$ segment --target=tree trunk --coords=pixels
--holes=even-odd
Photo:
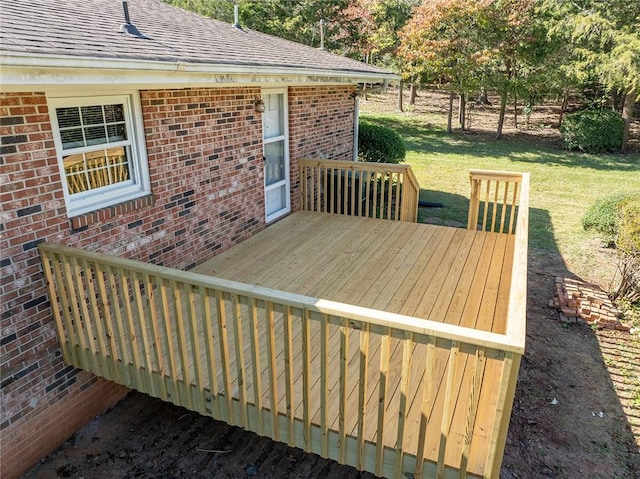
[[[566,109],[568,105],[569,94],[569,90],[565,89],[563,93],[563,99],[559,116],[559,120],[558,127],[562,126],[563,119]]]
[[[398,95],[397,108],[399,112],[403,112],[403,83],[401,79],[399,83]]]
[[[514,127],[517,131],[518,127],[518,100],[517,93],[515,93],[514,96]]]
[[[489,106],[491,105],[490,100],[489,102],[487,91],[485,87],[483,87],[482,86],[480,95],[478,99],[478,103]]]
[[[624,121],[624,132],[623,139],[621,147],[621,152],[625,153],[627,151],[630,133],[630,126],[633,114],[635,103],[637,96],[637,91],[634,87],[631,91],[627,92],[626,96],[624,101],[622,114]]]
[[[461,130],[464,131],[466,127],[466,96],[464,93],[459,95],[459,122],[461,126]]]
[[[452,119],[453,111],[454,97],[454,93],[450,91],[449,98],[449,105],[447,121],[447,133],[451,133],[452,131]]]
[[[415,105],[415,103],[417,95],[417,88],[414,82],[411,82],[410,87],[410,95],[409,104],[411,105]]]
[[[501,94],[501,103],[500,108],[498,125],[496,134],[495,139],[497,140],[502,137],[502,133],[504,122],[506,112],[507,98],[508,96],[506,87]]]

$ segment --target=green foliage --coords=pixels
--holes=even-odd
[[[636,255],[640,255],[640,194],[637,194],[621,204],[618,209],[619,233],[616,243],[619,250],[625,253]]]
[[[573,114],[567,115],[561,127],[561,132],[563,133],[565,146],[569,149],[578,149],[590,153],[599,153],[609,151],[618,151],[621,147],[625,128],[624,121],[618,113],[611,110],[585,110]]]
[[[358,143],[358,157],[360,161],[382,163],[399,163],[404,161],[406,153],[403,141],[399,134],[395,131],[384,126],[361,122],[359,126]]]
[[[613,245],[619,232],[620,224],[619,220],[621,208],[625,207],[625,205],[640,201],[640,194],[627,192],[617,192],[597,200],[585,213],[582,219],[582,223],[585,230],[593,230],[603,235],[606,242]]]

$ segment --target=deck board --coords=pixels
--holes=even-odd
[[[255,236],[197,267],[196,272],[306,295],[496,332],[504,332],[508,298],[513,240],[507,236],[479,231],[301,212],[282,220]],[[493,419],[491,405],[496,403],[501,361],[488,357],[482,371],[476,373],[470,353],[458,354],[453,381],[452,418],[445,458],[446,467],[455,467],[464,448],[467,424],[463,422],[475,373],[482,377],[482,386],[478,394],[478,418],[472,432],[475,437],[487,438]],[[395,448],[400,389],[401,341],[392,337],[390,344],[389,376],[385,406],[390,423],[383,436],[384,447]],[[367,374],[363,426],[365,441],[375,444],[377,438],[376,421],[379,398],[379,368],[370,367]],[[422,404],[422,383],[410,384],[404,434],[406,451],[416,455]],[[441,418],[444,408],[449,348],[437,347],[435,357],[434,386],[430,400],[429,418]],[[349,351],[346,366],[347,403],[358,404],[357,382],[360,365],[359,336],[352,331],[347,339]],[[340,387],[339,327],[329,326],[329,367],[326,383],[330,395]],[[296,417],[303,418],[302,349],[296,346],[293,358],[292,395]],[[429,461],[437,461],[441,425],[439,419],[427,424],[424,458]],[[484,466],[483,456],[487,451],[487,441],[473,440],[468,470],[481,474]],[[425,368],[426,344],[415,344],[411,356],[410,376],[421,378]],[[308,406],[312,424],[321,425],[321,384],[319,380],[309,385],[310,397],[319,399]],[[310,369],[319,370],[320,326],[314,323],[310,329]],[[259,343],[262,382],[268,381],[265,330],[261,329]],[[286,378],[281,368],[277,378],[278,410],[286,408]],[[380,362],[380,336],[371,335],[368,360],[373,366]],[[338,431],[339,401],[330,401],[327,408],[328,426]],[[346,435],[356,435],[359,416],[349,415],[345,422]],[[251,402],[254,396],[252,375],[246,374],[246,394]],[[301,328],[295,321],[292,328],[294,346],[301,343]],[[229,344],[230,369],[236,371],[235,345]],[[284,346],[276,350],[276,363],[284,362]],[[264,391],[262,406],[269,410],[269,392]],[[250,357],[248,332],[244,343],[245,357]],[[281,325],[273,332],[280,338],[284,330]],[[232,396],[237,397],[239,391],[235,381]]]
[[[264,286],[285,291],[453,324],[475,327],[480,305],[485,303],[491,322],[478,328],[504,334],[506,314],[494,318],[492,309],[505,312],[508,305],[508,293],[511,281],[509,268],[501,268],[504,257],[509,258],[513,250],[513,238],[494,233],[414,223],[386,221],[302,211],[286,217],[245,241],[196,267],[193,271],[236,281]],[[486,283],[490,265],[493,282]],[[463,309],[459,303],[470,295]]]

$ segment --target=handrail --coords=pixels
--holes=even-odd
[[[417,221],[419,185],[409,165],[373,163],[318,159],[298,159],[300,183],[300,207],[305,210],[415,222]]]
[[[152,274],[170,281],[186,282],[194,286],[219,290],[231,294],[247,295],[263,301],[276,301],[286,306],[344,318],[356,321],[363,321],[377,327],[402,329],[415,334],[437,336],[445,339],[464,342],[472,345],[492,348],[519,353],[523,353],[523,346],[512,341],[507,335],[424,319],[317,298],[246,283],[242,283],[217,277],[150,264],[67,246],[49,243],[42,243],[37,246],[42,255],[55,254],[74,257],[78,260],[96,262],[112,268],[120,268],[143,274]]]
[[[492,459],[479,452],[471,466],[470,453],[480,446],[499,456],[504,448],[502,429],[509,416],[511,382],[522,350],[506,336],[354,306],[134,261],[64,246],[42,243],[39,247],[63,358],[67,363],[170,402],[340,462],[390,479],[410,470],[418,477],[443,477],[446,467],[492,478]],[[488,369],[502,378],[500,392],[482,386],[483,376]],[[476,434],[477,427],[492,433]],[[435,402],[444,405],[434,413]],[[453,435],[464,438],[458,445]]]

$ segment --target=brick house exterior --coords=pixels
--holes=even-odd
[[[348,60],[353,72],[336,71],[328,78],[331,67],[307,65],[303,76],[297,64],[295,73],[277,72],[268,64],[253,81],[243,73],[215,74],[206,80],[199,71],[193,74],[199,86],[190,86],[189,73],[175,77],[144,71],[144,63],[133,79],[130,70],[115,67],[111,82],[103,81],[104,70],[69,67],[53,76],[29,64],[33,54],[44,60],[55,52],[36,51],[22,57],[23,45],[3,41],[2,91],[0,95],[1,181],[2,205],[0,231],[1,247],[0,390],[2,406],[0,423],[2,450],[0,477],[17,477],[73,434],[81,426],[123,397],[128,389],[65,365],[61,359],[37,249],[39,242],[54,242],[170,267],[189,269],[266,227],[263,152],[263,118],[254,107],[264,88],[284,87],[287,100],[291,211],[297,210],[297,157],[317,157],[346,160],[353,158],[357,102],[355,95],[359,79],[393,79],[389,73]],[[51,100],[96,92],[102,94],[127,92],[139,106],[142,160],[148,169],[149,190],[144,195],[79,214],[71,214],[61,171]],[[46,1],[5,4],[2,30],[19,23],[30,14],[47,27]],[[155,8],[158,15],[187,16],[185,21],[196,22],[203,28],[219,29],[220,24],[149,0],[143,0],[144,8]],[[281,50],[301,48],[309,56],[317,51],[286,42],[276,47]],[[67,0],[68,9],[88,10],[85,2]],[[100,3],[91,15],[120,2]],[[332,63],[345,60],[322,52]],[[140,79],[149,76],[149,85]]]

